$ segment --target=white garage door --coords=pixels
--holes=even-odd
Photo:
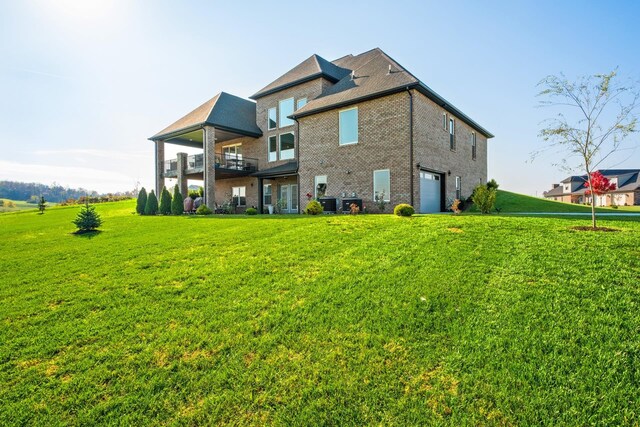
[[[440,175],[422,171],[420,173],[420,213],[424,213],[441,212],[441,186]]]

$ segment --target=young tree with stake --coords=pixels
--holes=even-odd
[[[579,165],[570,165],[565,161],[565,168],[570,170],[579,168],[586,173],[587,187],[594,189],[593,177],[592,173],[605,161],[622,149],[622,145],[629,135],[637,131],[638,121],[636,113],[639,105],[640,93],[633,85],[627,86],[618,82],[616,69],[609,73],[583,77],[574,82],[569,81],[563,74],[546,76],[538,85],[542,89],[538,96],[545,98],[540,105],[562,109],[555,118],[547,120],[547,126],[541,130],[539,135],[552,146],[567,153],[569,158],[579,158]],[[591,197],[592,227],[596,229],[595,197]]]

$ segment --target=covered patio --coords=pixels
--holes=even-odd
[[[228,149],[224,151],[216,148],[216,144],[244,137],[258,138],[263,135],[256,123],[256,103],[222,92],[149,139],[155,143],[156,194],[159,194],[165,183],[165,178],[176,178],[181,192],[185,197],[188,191],[188,179],[204,180],[204,203],[212,206],[215,202],[215,180],[250,175],[258,170],[258,160],[244,157],[240,151]],[[188,155],[179,152],[176,159],[165,159],[165,144],[170,144],[203,149],[203,154]]]

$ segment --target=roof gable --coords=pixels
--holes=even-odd
[[[318,78],[323,77],[333,82],[337,82],[351,71],[332,63],[323,58],[318,55],[314,54],[254,94],[250,98],[254,100],[298,84]]]
[[[326,90],[322,95],[310,101],[303,107],[295,112],[292,116],[296,118],[352,104],[366,100],[410,89],[415,89],[446,109],[489,138],[494,137],[491,133],[479,125],[427,86],[397,62],[380,49],[376,48],[358,55],[348,55],[333,61],[336,65],[352,71]]]

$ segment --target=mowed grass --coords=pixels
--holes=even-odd
[[[590,220],[468,215],[439,215],[401,218],[388,215],[292,217],[140,217],[132,214],[134,202],[96,205],[104,220],[103,232],[91,237],[70,235],[78,207],[52,208],[42,216],[31,212],[0,214],[0,425],[450,425],[638,425],[640,418],[640,223],[602,219],[600,224],[621,229],[616,233],[571,232],[572,225],[587,225]]]
[[[495,207],[502,213],[546,213],[550,212],[559,213],[591,213],[591,206],[562,202],[524,195],[502,190],[498,190]],[[640,211],[640,206],[621,206],[616,209],[610,207],[596,208],[596,212],[611,213],[615,213],[621,211],[625,211],[629,212]],[[474,213],[479,212],[474,205],[469,211]]]
[[[4,203],[3,202],[3,206],[0,206],[0,213],[15,212],[25,210],[38,210],[38,205],[36,204],[28,203],[24,201],[18,201],[7,199],[2,199]],[[47,203],[47,207],[51,207],[55,205],[51,203]],[[9,202],[11,202],[12,206],[8,206]]]

